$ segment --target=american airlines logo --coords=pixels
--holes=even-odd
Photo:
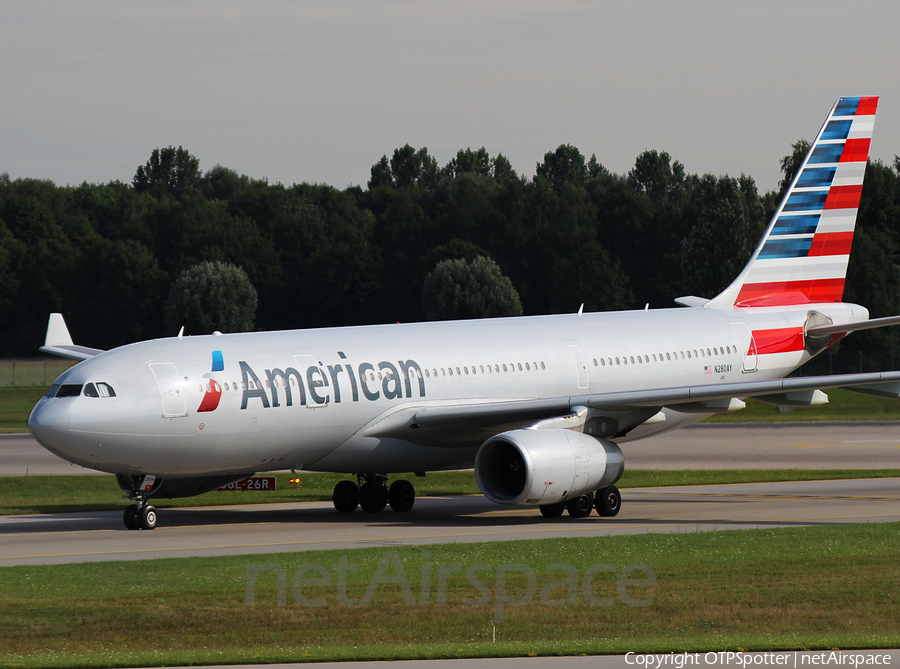
[[[246,361],[239,361],[242,377],[242,395],[241,410],[246,409],[252,400],[259,400],[263,408],[291,406],[295,403],[312,406],[347,401],[358,402],[362,399],[375,402],[381,398],[390,399],[412,398],[417,391],[419,397],[426,397],[425,383],[420,365],[414,360],[398,360],[396,365],[389,361],[382,361],[376,364],[363,362],[355,368],[350,364],[325,365],[321,363],[308,366],[303,372],[294,367],[268,369],[264,371],[265,382],[261,382],[260,377]]]

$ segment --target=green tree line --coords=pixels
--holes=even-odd
[[[568,144],[547,153],[530,178],[516,172],[502,153],[491,157],[485,149],[463,149],[442,168],[427,149],[405,145],[372,165],[368,184],[340,190],[324,184],[283,185],[249,177],[221,165],[201,172],[199,160],[180,146],[154,150],[146,164],[138,166],[131,182],[58,186],[47,180],[0,178],[0,356],[33,356],[43,341],[49,312],[62,311],[77,342],[103,349],[150,337],[175,335],[179,315],[165,309],[169,294],[188,294],[186,272],[205,262],[240,267],[257,295],[256,329],[278,329],[412,321],[429,318],[500,313],[540,314],[632,308],[671,306],[679,295],[713,296],[731,281],[749,257],[782,193],[759,193],[753,178],[686,174],[684,166],[665,152],[644,151],[626,174],[615,174]],[[873,317],[900,314],[900,159],[890,166],[869,162],[844,298],[868,306]],[[898,334],[891,329],[853,335],[859,345],[897,348]],[[798,141],[782,162],[784,190],[809,145]],[[186,334],[202,334],[207,322],[196,312],[182,320]],[[480,285],[490,296],[473,301],[464,292]]]

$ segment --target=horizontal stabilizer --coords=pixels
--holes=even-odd
[[[40,347],[41,352],[77,360],[83,360],[94,356],[104,351],[74,344],[62,314],[54,313],[50,315],[44,346]]]
[[[886,327],[896,325],[900,325],[900,316],[893,316],[889,317],[868,320],[850,324],[840,325],[826,325],[810,327],[807,331],[807,335],[818,336],[838,334]]]

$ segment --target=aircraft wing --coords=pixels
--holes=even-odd
[[[52,313],[49,319],[45,343],[40,349],[43,352],[71,359],[83,360],[94,356],[104,351],[74,344],[62,314],[58,313]]]
[[[595,408],[631,406],[665,406],[678,410],[680,405],[736,398],[762,398],[776,400],[778,396],[797,396],[817,390],[839,388],[900,399],[900,371],[826,376],[786,378],[773,380],[691,386],[599,394],[572,398],[573,405],[582,404]]]
[[[407,406],[378,417],[360,431],[361,436],[397,438],[431,446],[473,446],[502,431],[524,427],[538,421],[572,415],[575,407],[588,407],[618,414],[631,413],[645,420],[663,407],[693,413],[712,413],[722,409],[732,399],[756,398],[776,404],[813,405],[823,403],[825,398],[815,392],[823,389],[842,388],[883,397],[900,398],[900,371],[809,377],[804,377],[606,393],[550,399],[517,399],[421,406]]]

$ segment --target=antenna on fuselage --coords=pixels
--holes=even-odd
[[[180,340],[182,340],[185,327],[183,326],[182,326],[178,333],[177,338]]]
[[[577,313],[579,317],[580,316],[583,314],[584,303],[582,303]]]

